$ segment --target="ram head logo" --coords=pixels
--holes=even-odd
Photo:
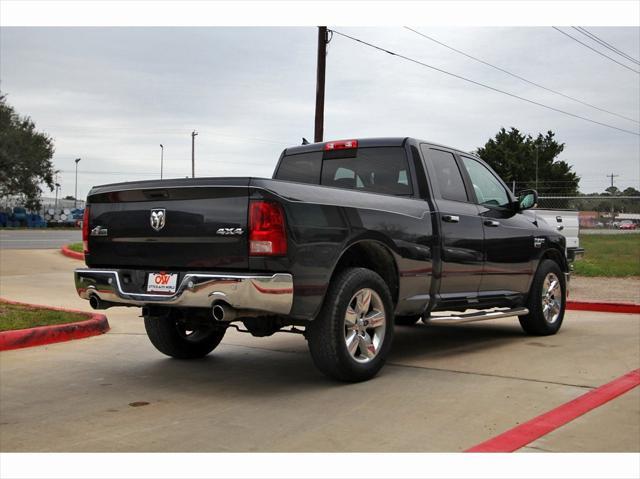
[[[151,227],[156,231],[160,231],[165,226],[165,222],[166,214],[165,209],[151,209],[150,221]]]

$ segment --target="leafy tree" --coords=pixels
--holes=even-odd
[[[42,183],[53,191],[53,184],[54,168],[51,160],[54,152],[53,140],[46,134],[36,131],[35,123],[28,117],[23,117],[16,113],[13,107],[7,104],[5,95],[0,94],[0,196],[19,195],[24,199],[24,206],[28,209],[34,210],[39,209]]]
[[[65,196],[63,199],[66,200],[75,200],[74,196],[70,195]]]
[[[538,193],[542,196],[573,196],[578,194],[578,185],[580,178],[572,171],[572,167],[564,161],[556,159],[564,149],[564,143],[557,143],[554,132],[548,131],[544,136],[540,133],[535,139],[529,134],[525,135],[517,129],[512,127],[508,132],[502,127],[497,134],[482,147],[478,148],[477,154],[493,168],[509,186],[515,181],[517,190],[536,188],[536,156],[538,165]]]

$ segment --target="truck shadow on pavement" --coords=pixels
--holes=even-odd
[[[214,397],[218,399],[240,396],[266,396],[288,394],[298,396],[341,388],[353,388],[370,387],[364,383],[356,384],[342,383],[328,379],[315,369],[304,340],[300,337],[275,337],[267,340],[259,339],[263,346],[256,346],[224,343],[209,356],[200,360],[183,361],[166,358],[153,350],[153,356],[144,355],[145,360],[126,362],[114,368],[105,364],[97,374],[106,378],[105,382],[115,385],[134,382],[153,396],[166,396],[162,392]],[[408,327],[397,327],[393,347],[387,363],[402,367],[404,361],[428,369],[432,360],[463,354],[475,353],[530,339],[522,333],[518,325],[476,325],[427,327],[423,325]],[[399,379],[401,375],[387,367],[373,381],[395,381],[394,376]]]

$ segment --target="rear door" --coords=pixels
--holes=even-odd
[[[480,296],[502,296],[514,293],[524,293],[528,290],[536,253],[534,246],[534,227],[531,217],[518,212],[513,208],[511,196],[502,181],[485,165],[479,160],[462,155],[462,162],[469,176],[474,192],[473,196],[479,210],[484,230],[484,245],[485,265],[480,288]]]
[[[426,161],[429,176],[432,180],[433,196],[438,212],[437,220],[440,226],[441,236],[441,269],[436,275],[439,280],[439,297],[441,301],[464,302],[475,301],[481,281],[483,266],[483,227],[478,207],[472,202],[466,189],[460,167],[453,152],[444,148],[422,144],[421,149]]]

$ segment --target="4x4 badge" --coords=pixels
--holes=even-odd
[[[151,209],[150,221],[151,227],[156,231],[160,231],[165,225],[166,217],[166,213],[165,209]]]
[[[536,248],[540,248],[544,245],[545,241],[545,238],[543,237],[534,237],[534,247]]]

